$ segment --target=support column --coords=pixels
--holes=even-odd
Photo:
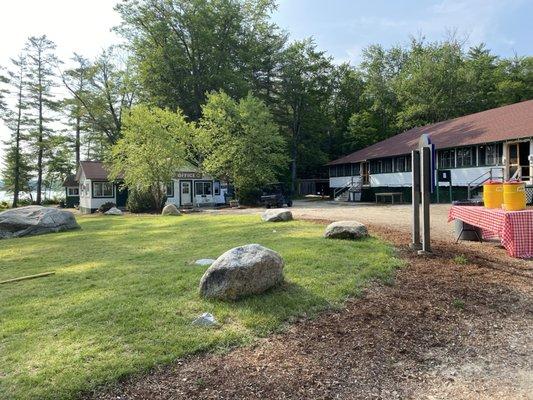
[[[420,170],[420,152],[417,150],[413,150],[411,154],[412,170],[412,216],[413,220],[412,229],[412,239],[411,248],[415,250],[420,250],[422,247],[420,241]]]
[[[423,147],[421,153],[421,169],[423,172],[421,175],[422,179],[421,186],[423,220],[422,231],[422,249],[419,254],[431,253],[430,236],[430,223],[431,179],[431,152],[429,147]]]

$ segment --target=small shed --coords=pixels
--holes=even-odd
[[[72,174],[67,176],[62,186],[65,188],[65,204],[67,208],[73,208],[79,206],[80,201],[79,190],[79,184],[76,178],[76,175]]]

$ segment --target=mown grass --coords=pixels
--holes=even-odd
[[[291,317],[304,314],[311,315],[322,309],[339,305],[349,296],[354,294],[370,279],[387,279],[400,263],[389,246],[374,238],[354,242],[322,239],[324,226],[303,221],[275,224],[262,223],[257,216],[217,216],[201,214],[178,217],[140,216],[110,217],[78,217],[82,230],[34,237],[0,241],[0,280],[53,270],[57,273],[50,277],[0,285],[0,399],[29,399],[74,398],[91,388],[195,352],[241,344],[280,328]],[[206,268],[194,265],[195,259],[216,257],[230,248],[247,243],[259,243],[280,252],[285,261],[286,284],[265,294],[230,303],[202,300],[197,293],[198,282]],[[221,324],[217,329],[193,327],[190,322],[202,312],[212,312]]]

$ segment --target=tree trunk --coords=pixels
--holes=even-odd
[[[18,99],[18,109],[16,134],[15,159],[14,184],[14,190],[12,208],[16,208],[18,204],[20,189],[20,171],[21,167],[20,152],[21,131],[22,109],[22,83],[23,75],[21,71],[19,86]]]
[[[39,113],[38,118],[38,149],[37,170],[38,174],[37,179],[37,184],[36,203],[40,205],[42,201],[41,198],[42,183],[43,169],[43,100],[42,96],[43,92],[42,85],[42,74],[43,72],[40,64],[38,73],[39,75],[38,104]]]
[[[75,148],[76,168],[76,170],[79,166],[80,162],[80,142],[81,122],[81,118],[79,114],[79,109],[76,118],[76,129]]]
[[[292,160],[291,161],[291,195],[295,194],[296,189],[297,169],[298,146],[298,145],[299,144],[295,143],[294,142],[293,147],[291,153]]]

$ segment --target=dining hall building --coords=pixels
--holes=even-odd
[[[411,197],[411,151],[417,149],[421,134],[428,134],[436,149],[434,160],[438,176],[438,171],[448,171],[451,176],[452,200],[463,200],[479,194],[482,189],[482,183],[488,180],[517,179],[525,181],[528,203],[532,203],[533,191],[533,99],[437,123],[411,129],[333,161],[329,163],[329,183],[335,199],[339,201],[374,201],[376,193],[394,192],[403,194],[404,200],[409,201]],[[450,185],[441,181],[440,188]],[[447,194],[444,198],[448,201]]]

